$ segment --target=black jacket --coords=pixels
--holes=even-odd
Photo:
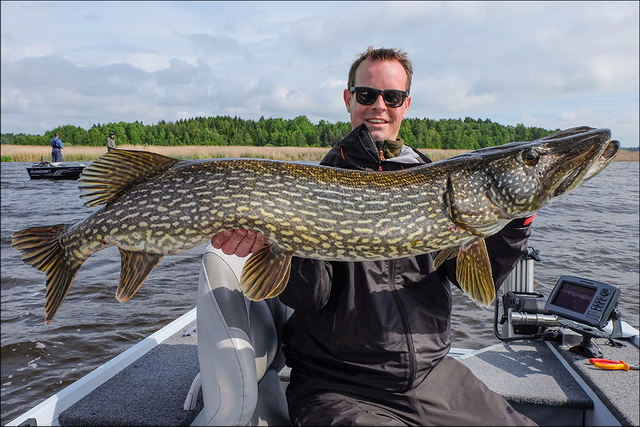
[[[449,350],[451,342],[450,319],[452,304],[450,284],[455,284],[455,259],[449,261],[436,271],[433,267],[434,254],[429,254],[386,261],[350,262],[329,262],[298,258],[293,258],[289,284],[280,296],[281,301],[296,310],[283,329],[283,349],[292,372],[291,384],[299,389],[301,378],[327,379],[327,383],[362,385],[396,392],[407,391],[424,378],[430,370]],[[391,160],[381,161],[367,128],[362,124],[329,152],[321,164],[353,169],[394,170],[415,166],[431,161],[416,150],[415,163],[403,163]],[[526,254],[529,227],[523,225],[523,220],[515,220],[486,241],[496,283],[502,283],[518,261]]]

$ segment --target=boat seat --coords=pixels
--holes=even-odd
[[[275,298],[258,302],[247,300],[240,288],[240,274],[246,258],[229,256],[209,245],[204,253],[199,281],[197,305],[197,323],[198,353],[200,372],[196,378],[185,404],[185,410],[196,400],[201,383],[204,408],[192,425],[290,425],[285,395],[278,373],[284,367],[284,356],[280,348],[280,329],[292,311]]]

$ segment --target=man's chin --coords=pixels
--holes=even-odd
[[[374,140],[381,140],[383,141],[387,139],[391,139],[389,133],[387,129],[381,129],[380,130],[381,126],[374,126],[368,123],[365,123],[371,135]]]

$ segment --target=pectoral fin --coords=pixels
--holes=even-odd
[[[480,238],[476,238],[460,247],[457,257],[456,268],[456,277],[463,290],[472,298],[487,307],[495,300],[496,294],[491,267],[484,239]]]
[[[434,265],[434,269],[438,269],[443,263],[449,259],[456,257],[459,251],[459,247],[451,247],[441,250],[433,261]]]
[[[155,254],[143,252],[126,251],[120,248],[121,260],[121,269],[120,282],[115,296],[118,301],[123,302],[131,298],[137,291],[144,282],[153,269],[157,266],[163,256],[162,254]]]
[[[274,244],[261,249],[253,254],[246,262],[243,268],[241,276],[241,287],[248,299],[258,301],[277,296],[284,290],[288,282],[291,266],[291,252],[279,250]]]

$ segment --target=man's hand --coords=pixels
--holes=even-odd
[[[226,230],[216,234],[211,238],[211,243],[214,248],[221,249],[225,254],[230,255],[234,254],[239,257],[244,257],[251,253],[255,252],[267,245],[267,238],[263,235],[252,231],[240,229],[236,229],[234,230]]]

